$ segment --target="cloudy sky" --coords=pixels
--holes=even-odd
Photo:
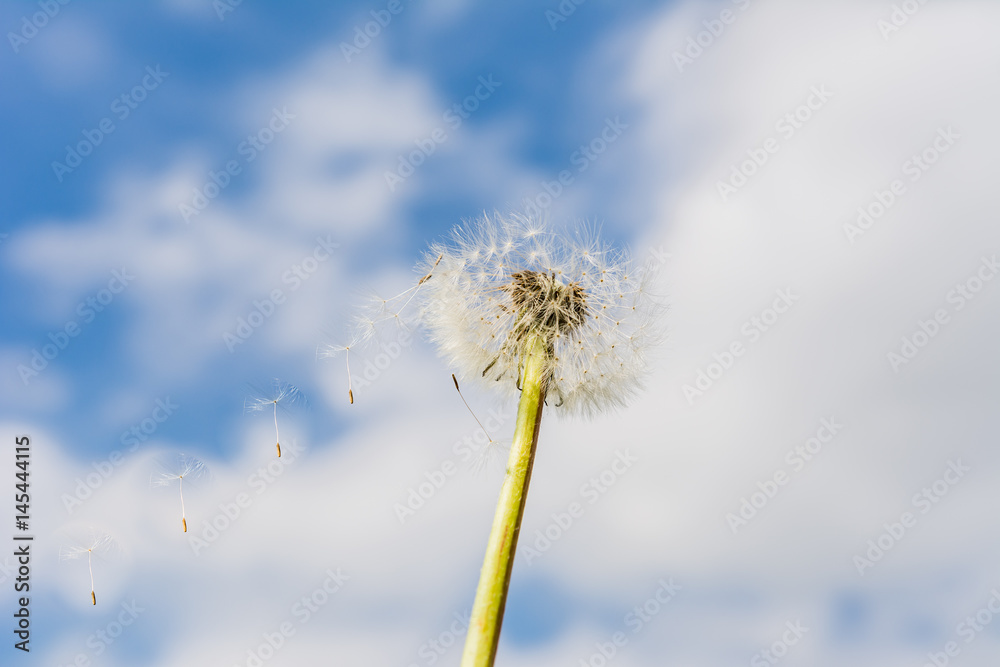
[[[659,270],[657,290],[668,304],[664,342],[652,352],[646,392],[626,409],[587,420],[564,419],[552,408],[543,423],[497,664],[719,667],[730,665],[985,665],[1000,652],[1000,544],[995,516],[1000,355],[1000,225],[995,217],[1000,7],[984,0],[931,3],[767,1],[476,4],[462,0],[278,4],[167,0],[146,7],[54,1],[4,4],[0,254],[0,431],[8,538],[30,534],[30,654],[14,649],[16,563],[12,539],[0,559],[5,665],[355,665],[401,667],[457,664],[504,465],[476,467],[485,437],[454,391],[448,367],[419,331],[352,354],[355,404],[348,404],[344,357],[321,358],[323,347],[344,342],[352,316],[369,293],[396,294],[420,278],[413,268],[427,244],[486,211],[527,212],[570,227],[587,223]],[[498,442],[510,438],[515,406],[469,384],[465,396]],[[30,438],[29,529],[15,528],[15,438]],[[271,411],[246,414],[246,403],[274,392],[276,379],[301,391],[278,415],[284,456],[277,460]],[[181,529],[178,486],[151,485],[183,455],[202,460],[208,471],[184,485],[188,533]],[[86,558],[59,558],[102,532],[115,540],[92,558],[97,606],[93,606]]]

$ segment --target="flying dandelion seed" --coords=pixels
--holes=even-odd
[[[302,394],[296,386],[275,379],[273,391],[268,395],[255,390],[257,395],[245,401],[245,412],[259,412],[272,408],[276,434],[277,457],[281,457],[280,437],[277,417],[279,407],[283,408],[302,400]]]
[[[451,375],[455,387],[468,410],[488,438],[489,442],[493,443],[493,440],[486,430],[484,426],[475,413],[469,405],[461,391],[458,381],[454,373]]]
[[[467,409],[473,417],[486,437],[488,441],[480,450],[475,459],[472,465],[473,471],[477,473],[482,472],[492,466],[506,451],[505,445],[496,441],[491,437],[483,424],[476,415],[462,393],[456,376],[452,374],[453,383]]]
[[[60,551],[60,560],[64,561],[81,559],[86,556],[90,576],[92,605],[96,605],[96,597],[93,567],[93,557],[96,553],[99,556],[116,552],[119,548],[115,539],[106,533],[92,532],[91,539],[83,545],[76,545],[68,547],[63,547]]]
[[[430,269],[411,287],[391,298],[384,298],[376,294],[371,295],[364,313],[354,318],[354,330],[348,344],[331,344],[324,347],[319,353],[320,358],[333,357],[343,352],[347,361],[348,391],[349,403],[353,404],[354,400],[350,362],[350,350],[379,337],[389,322],[400,332],[410,332],[419,322],[419,315],[415,317],[407,314],[406,309],[417,295],[424,283],[431,279],[434,270],[443,258],[443,255],[430,265]]]
[[[460,376],[482,382],[519,401],[513,442],[476,594],[462,662],[463,667],[490,667],[494,662],[510,576],[544,406],[551,400],[558,413],[591,415],[622,406],[639,390],[648,366],[646,356],[659,337],[658,321],[664,307],[651,292],[654,270],[636,266],[626,251],[601,242],[594,228],[582,228],[571,234],[556,234],[542,222],[525,217],[493,215],[454,229],[447,243],[433,243],[416,269],[424,274],[417,284],[393,298],[372,303],[363,321],[370,330],[391,320],[408,327],[410,319],[425,326],[431,339]],[[416,299],[421,308],[408,314],[406,307]],[[362,338],[372,336],[361,329]]]
[[[405,310],[406,307],[415,296],[423,284],[433,277],[433,273],[444,257],[443,253],[437,256],[437,258],[431,266],[428,272],[422,277],[419,280],[415,286],[411,288],[412,292],[410,295],[400,308],[400,311]],[[396,297],[397,299],[407,292],[405,292]]]
[[[150,485],[155,487],[172,485],[176,480],[179,488],[183,532],[187,532],[186,514],[183,491],[183,485],[186,478],[190,483],[208,474],[208,470],[204,463],[196,458],[179,454],[175,465],[153,476]]]
[[[354,401],[352,377],[350,367],[350,350],[362,342],[362,336],[356,335],[345,345],[329,345],[320,351],[318,356],[321,358],[337,356],[342,351],[345,355],[348,383],[348,391],[349,403],[353,405]]]
[[[391,322],[405,330],[410,330],[415,322],[411,322],[408,318],[406,312],[407,307],[417,295],[423,285],[433,277],[435,270],[444,258],[444,254],[439,254],[436,259],[425,268],[426,272],[414,285],[393,297],[388,299],[384,299],[376,295],[371,297],[368,309],[369,313],[357,318],[358,328],[358,333],[362,339],[366,340],[373,337],[385,322]]]

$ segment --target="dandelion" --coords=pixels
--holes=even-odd
[[[207,474],[208,470],[204,463],[198,459],[180,454],[177,458],[176,464],[169,469],[159,473],[151,479],[151,486],[155,487],[172,485],[176,480],[179,488],[183,532],[187,533],[186,513],[183,492],[183,484],[185,479],[192,481]]]
[[[509,396],[518,397],[529,351],[537,344],[547,394],[561,413],[593,415],[608,408],[624,406],[638,388],[646,366],[645,353],[656,339],[655,323],[661,307],[650,295],[652,272],[635,268],[626,252],[601,243],[593,230],[582,230],[568,238],[551,232],[546,226],[522,217],[484,218],[472,227],[454,229],[449,244],[433,244],[422,265],[434,273],[426,283],[419,317],[439,349],[461,376],[488,382]]]
[[[627,252],[601,242],[594,230],[586,228],[560,236],[538,221],[518,216],[492,216],[455,229],[446,243],[433,243],[418,268],[425,276],[409,291],[380,305],[383,311],[405,319],[403,312],[420,290],[420,309],[412,315],[426,327],[432,340],[460,376],[482,382],[519,401],[512,446],[476,594],[462,663],[463,667],[493,666],[514,555],[544,407],[549,401],[558,413],[591,415],[624,405],[638,390],[647,367],[646,354],[657,338],[657,322],[662,307],[650,291],[653,271],[635,267]]]
[[[107,533],[92,531],[90,540],[84,544],[64,547],[60,551],[60,560],[66,561],[80,559],[86,556],[90,575],[92,605],[96,605],[96,598],[93,568],[93,558],[94,554],[102,555],[114,553],[120,548],[116,540]]]
[[[275,379],[273,391],[267,394],[255,390],[255,396],[245,401],[245,412],[260,412],[272,407],[276,434],[276,440],[277,456],[281,457],[280,437],[277,417],[279,406],[286,407],[303,399],[301,393],[296,386]]]

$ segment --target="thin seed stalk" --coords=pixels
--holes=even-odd
[[[461,667],[492,667],[495,658],[514,558],[537,442],[545,395],[548,366],[548,349],[542,336],[533,335],[526,341],[524,370],[521,380],[521,393],[512,445],[477,589],[462,659]]]

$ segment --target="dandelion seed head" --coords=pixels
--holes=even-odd
[[[638,388],[647,368],[647,354],[655,340],[655,324],[662,307],[650,292],[649,269],[636,268],[626,251],[602,243],[595,229],[583,227],[575,233],[556,234],[540,221],[519,216],[493,215],[455,229],[446,243],[433,243],[417,269],[429,275],[421,284],[419,317],[441,352],[464,377],[484,380],[508,394],[517,395],[526,339],[541,334],[549,348],[548,398],[561,412],[589,414],[625,404]]]

